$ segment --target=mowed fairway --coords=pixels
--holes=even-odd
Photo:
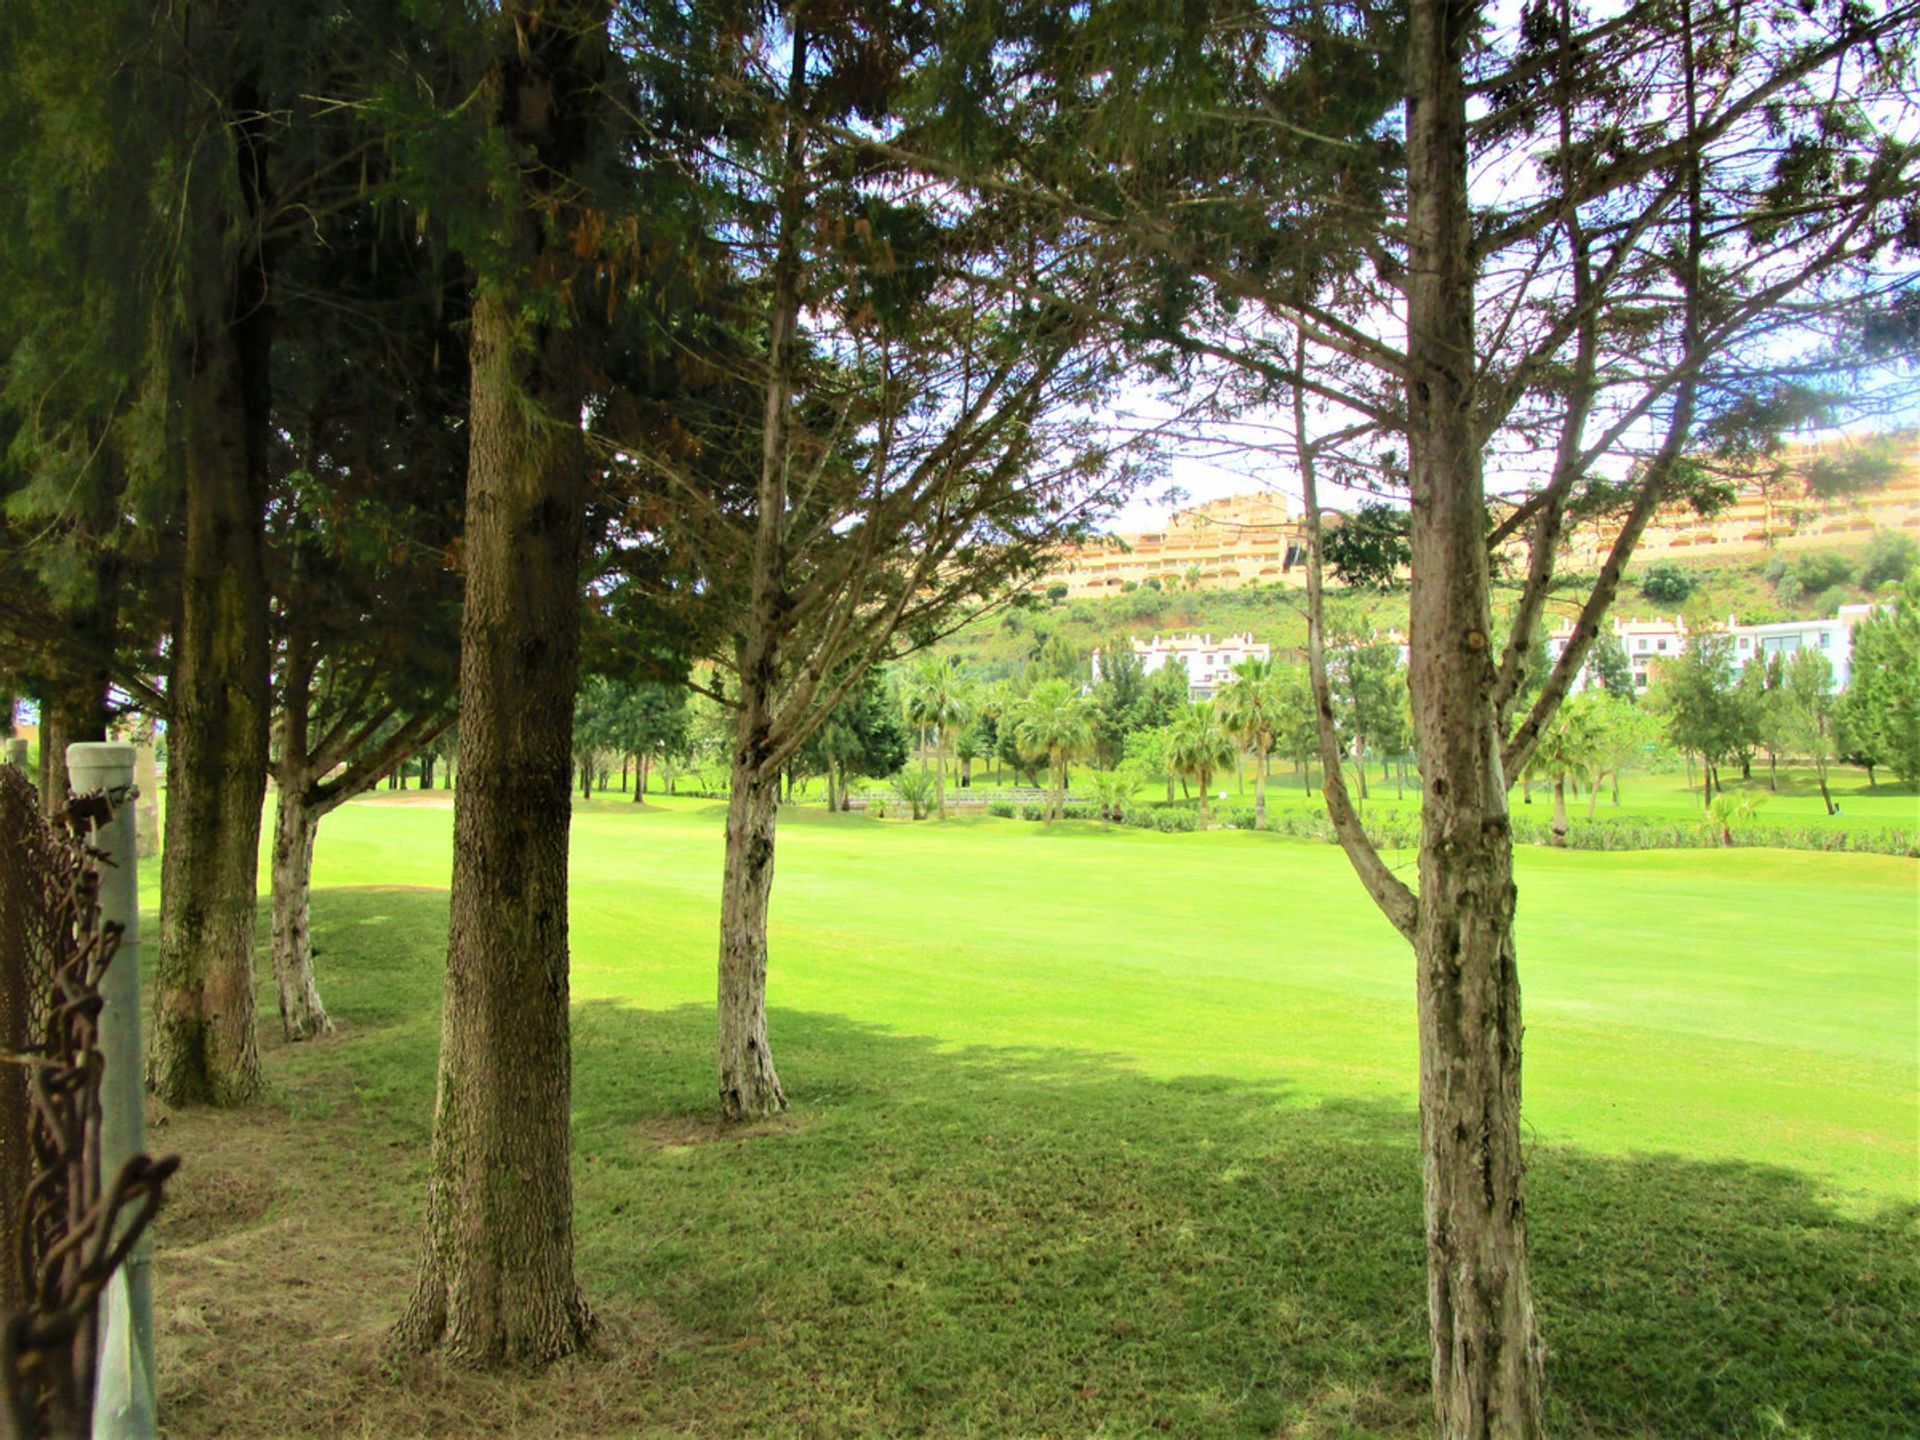
[[[573,909],[580,1271],[608,1334],[600,1355],[514,1385],[383,1357],[381,1332],[404,1298],[430,1112],[451,821],[443,796],[348,805],[321,830],[315,904],[321,987],[342,1026],[335,1040],[287,1048],[262,1017],[278,1105],[246,1119],[181,1114],[160,1135],[188,1160],[180,1205],[161,1224],[165,1390],[178,1434],[1000,1434],[1419,1435],[1425,1422],[1412,961],[1331,847],[1238,832],[1181,836],[983,819],[913,825],[789,810],[781,822],[771,961],[772,1040],[796,1115],[742,1138],[710,1126],[712,999],[722,806],[599,801],[575,811]],[[1747,850],[1570,855],[1527,849],[1519,865],[1533,1227],[1558,1426],[1565,1434],[1898,1436],[1920,1412],[1920,1278],[1913,1218],[1920,1180],[1920,871],[1909,859]]]

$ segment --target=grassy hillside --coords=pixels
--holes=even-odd
[[[1122,595],[1070,601],[1039,601],[1031,608],[1006,609],[978,620],[947,641],[943,649],[991,679],[1012,672],[1051,634],[1059,634],[1083,654],[1109,636],[1200,632],[1218,635],[1246,631],[1280,649],[1298,649],[1306,643],[1303,590],[1271,586],[1236,590],[1159,591],[1143,588]],[[1872,541],[1809,552],[1713,556],[1681,561],[1665,557],[1631,568],[1615,611],[1628,617],[1683,612],[1700,620],[1722,623],[1730,613],[1745,623],[1832,615],[1839,604],[1871,599],[1874,591],[1856,582]],[[1329,591],[1331,602],[1351,620],[1383,631],[1407,627],[1405,591],[1383,594],[1357,593],[1334,588]],[[1548,624],[1575,612],[1591,588],[1591,575],[1563,576],[1548,609]],[[1686,599],[1650,598],[1641,591],[1655,567],[1683,575],[1692,587]],[[1495,582],[1495,614],[1504,616],[1518,600],[1519,585],[1509,577]]]

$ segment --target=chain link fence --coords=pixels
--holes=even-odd
[[[7,1224],[0,1262],[0,1388],[5,1400],[0,1436],[28,1440],[89,1434],[95,1382],[96,1317],[103,1292],[157,1212],[163,1185],[179,1162],[134,1155],[110,1178],[101,1167],[101,982],[121,943],[120,926],[102,922],[99,903],[101,855],[86,838],[111,818],[113,803],[102,794],[74,796],[50,821],[40,814],[38,793],[17,767],[0,767],[0,1201]]]

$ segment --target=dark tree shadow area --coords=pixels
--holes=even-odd
[[[712,1008],[639,1009],[600,1001],[575,1008],[578,1271],[602,1321],[595,1352],[541,1374],[474,1375],[386,1352],[384,1332],[407,1294],[432,1101],[444,894],[331,890],[315,913],[340,1038],[267,1050],[277,1103],[242,1117],[179,1112],[159,1134],[186,1158],[178,1201],[159,1223],[159,1325],[169,1435],[946,1435],[1419,1436],[1428,1432],[1417,1120],[1405,1105],[1354,1099],[1316,1103],[1281,1086],[1146,1077],[1114,1057],[1055,1049],[954,1049],[834,1015],[775,1010],[772,1030],[797,1109],[788,1119],[737,1133],[711,1121]],[[1616,1158],[1540,1143],[1530,1156],[1534,1255],[1556,1433],[1565,1436],[1905,1437],[1920,1431],[1920,1251],[1913,1207],[1849,1216],[1823,1203],[1808,1179],[1784,1170],[1662,1156]]]

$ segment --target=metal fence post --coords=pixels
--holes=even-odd
[[[140,1002],[139,904],[135,809],[152,798],[137,796],[133,788],[135,746],[121,743],[77,743],[67,748],[70,785],[75,794],[103,790],[117,801],[113,820],[93,833],[92,844],[105,853],[99,893],[102,920],[123,926],[119,952],[104,977],[100,1040],[104,1061],[100,1171],[108,1185],[127,1160],[145,1150]],[[151,1284],[151,1233],[143,1235],[105,1296],[101,1314],[93,1429],[94,1440],[150,1440],[156,1432]]]

